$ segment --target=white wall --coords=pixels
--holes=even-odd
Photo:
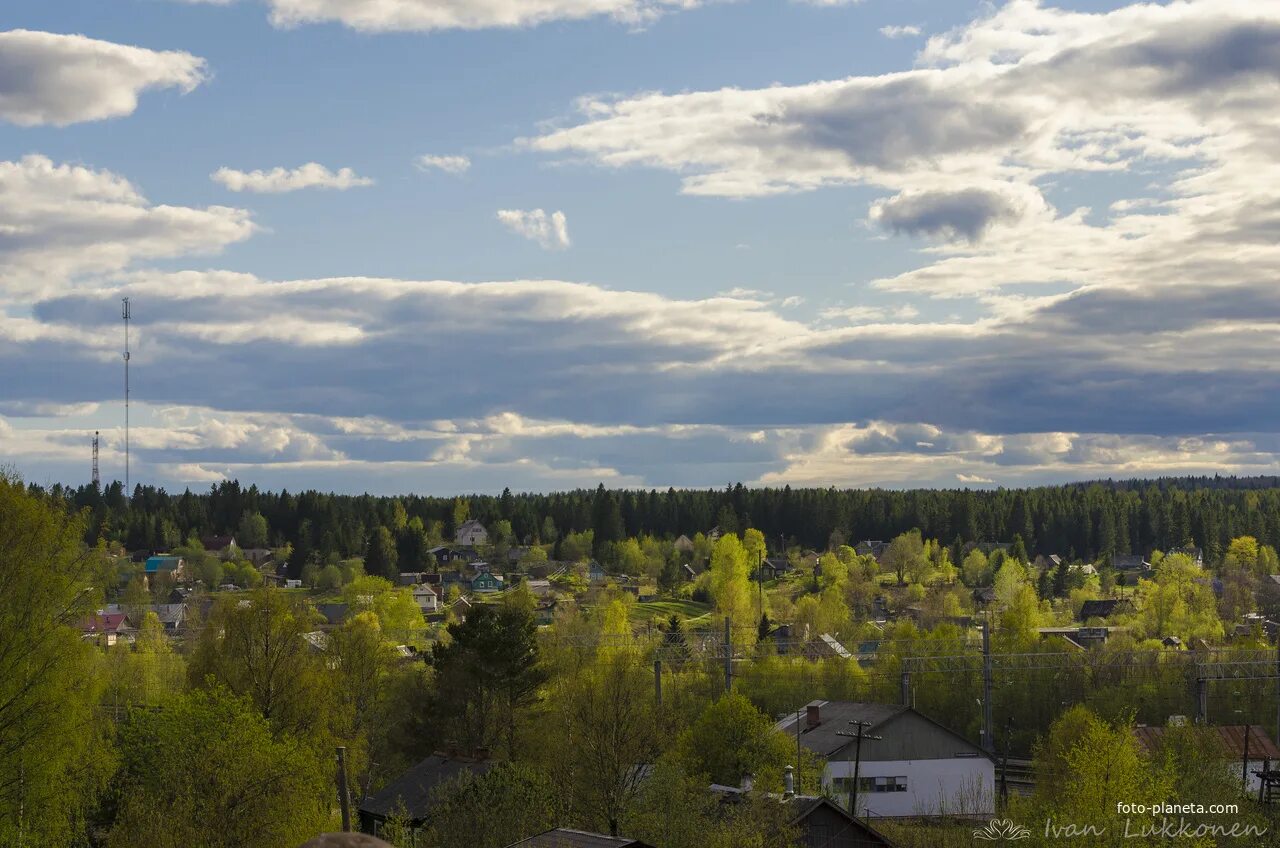
[[[859,778],[904,776],[908,778],[907,791],[882,793],[859,791],[856,815],[895,816],[936,815],[943,812],[989,815],[994,812],[995,790],[995,764],[986,757],[862,762],[859,768]],[[823,787],[830,787],[836,777],[853,777],[854,761],[832,761],[827,764],[823,778]],[[847,807],[849,799],[845,796],[839,800]]]
[[[1263,770],[1264,763],[1262,759],[1252,759],[1252,753],[1248,766],[1248,783],[1249,791],[1256,800],[1261,786],[1260,778],[1254,773]],[[1227,768],[1239,786],[1241,776],[1241,760],[1236,760],[1228,763]],[[1270,767],[1275,768],[1274,762]]]

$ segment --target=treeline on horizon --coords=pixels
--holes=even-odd
[[[398,532],[409,522],[432,538],[450,542],[456,525],[471,517],[489,526],[507,520],[514,543],[558,544],[567,533],[592,531],[597,556],[607,557],[616,541],[646,535],[662,538],[755,527],[764,533],[771,555],[795,547],[820,549],[866,539],[887,540],[912,529],[943,543],[1008,542],[1020,536],[1030,556],[1056,554],[1076,560],[1194,545],[1204,548],[1206,561],[1216,562],[1232,537],[1251,534],[1264,544],[1280,546],[1280,477],[1192,477],[1081,483],[1020,489],[918,489],[914,490],[726,487],[718,490],[613,490],[603,487],[542,494],[463,495],[454,497],[346,495],[313,491],[276,493],[226,480],[201,493],[170,494],[161,488],[138,485],[127,500],[122,485],[32,488],[91,512],[87,542],[107,541],[134,550],[164,550],[202,536],[247,533],[240,546],[291,547],[290,568],[298,573],[306,562],[362,555],[383,526]]]

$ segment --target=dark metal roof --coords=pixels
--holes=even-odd
[[[411,821],[422,821],[429,813],[432,793],[439,784],[452,780],[465,773],[483,774],[495,766],[492,762],[433,755],[418,763],[380,791],[358,805],[361,812],[379,816],[386,816],[402,814]]]
[[[341,624],[346,617],[349,609],[348,603],[322,603],[316,605],[316,609],[326,620],[328,624],[334,625]]]
[[[1244,752],[1245,726],[1191,726],[1193,731],[1211,734],[1221,744],[1224,759],[1243,760]],[[1249,760],[1280,760],[1280,750],[1260,726],[1252,725],[1248,727],[1249,733]],[[1158,748],[1168,728],[1164,727],[1138,726],[1133,730],[1140,745],[1145,751],[1150,752]]]
[[[1132,611],[1133,603],[1127,599],[1099,599],[1097,600],[1088,600],[1083,603],[1080,615],[1081,620],[1086,620],[1090,618],[1105,618],[1119,611]]]
[[[509,848],[583,848],[653,848],[646,843],[623,837],[613,837],[601,834],[562,828],[556,828],[512,844]]]
[[[845,822],[845,829],[848,833],[847,837],[830,843],[834,845],[847,846],[851,845],[864,846],[868,848],[897,848],[895,843],[868,823],[851,816],[845,809],[825,797],[811,796],[797,796],[787,801],[790,808],[790,825],[803,828],[806,819],[819,809],[826,807]]]
[[[820,723],[811,729],[808,725],[807,712],[789,716],[775,726],[794,738],[796,721],[800,720],[800,743],[806,748],[826,757],[852,744],[853,740],[838,733],[851,731],[851,721],[869,722],[864,732],[874,735],[876,728],[909,709],[901,705],[843,701],[813,701],[808,706],[815,705],[819,707]]]

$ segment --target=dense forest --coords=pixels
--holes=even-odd
[[[1058,554],[1073,560],[1194,545],[1204,548],[1206,560],[1216,563],[1232,537],[1250,535],[1267,545],[1280,546],[1280,478],[1201,477],[1098,482],[1012,490],[856,490],[728,487],[722,490],[580,490],[557,493],[450,497],[344,495],[315,492],[267,492],[226,480],[203,493],[171,494],[153,487],[138,485],[128,500],[118,481],[105,489],[52,487],[48,494],[91,512],[90,544],[100,538],[121,543],[131,550],[172,548],[194,535],[239,534],[242,547],[291,545],[290,568],[297,574],[307,562],[363,555],[380,527],[398,528],[416,518],[431,536],[449,541],[455,524],[470,517],[487,524],[509,521],[513,542],[551,544],[572,532],[593,531],[597,557],[608,557],[613,542],[646,534],[665,539],[719,528],[727,533],[754,526],[763,532],[772,552],[798,545],[815,548],[864,539],[886,540],[913,528],[942,542],[1009,541],[1020,535],[1030,555]]]

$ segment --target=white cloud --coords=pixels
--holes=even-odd
[[[833,185],[878,185],[894,194],[872,205],[868,217],[892,233],[925,236],[944,242],[924,249],[922,265],[872,282],[881,289],[943,297],[989,297],[1005,287],[1039,284],[1061,287],[1160,287],[1174,281],[1216,286],[1280,275],[1280,221],[1270,187],[1280,176],[1280,5],[1233,0],[1138,4],[1103,13],[1069,12],[1025,0],[1013,0],[972,23],[929,39],[913,70],[787,86],[585,99],[579,122],[518,141],[530,149],[614,167],[652,166],[678,175],[684,193],[738,198],[810,190]],[[1105,221],[1085,208],[1055,208],[1046,197],[1047,187],[1078,175],[1142,171],[1177,174],[1109,204]]]
[[[420,31],[532,26],[555,20],[576,20],[604,16],[635,26],[652,22],[667,12],[696,7],[701,0],[268,0],[272,24],[281,27],[330,22],[337,22],[356,30],[367,32]]]
[[[994,484],[995,480],[991,478],[971,474],[957,473],[956,478],[960,483],[975,484]]]
[[[519,210],[509,209],[499,210],[496,214],[497,219],[514,232],[537,243],[545,249],[564,249],[570,246],[566,217],[562,211],[556,211],[548,214],[542,208],[530,210]]]
[[[820,315],[823,319],[844,321],[852,324],[873,324],[894,321],[908,321],[918,316],[919,312],[917,308],[908,304],[895,307],[869,306],[855,306],[849,307],[839,306],[826,308],[820,311]]]
[[[310,162],[293,169],[277,167],[268,171],[258,170],[246,172],[223,167],[211,175],[212,180],[235,192],[246,191],[258,193],[284,193],[310,188],[342,190],[373,185],[373,179],[358,176],[351,168],[344,167],[335,172],[316,162]]]
[[[919,37],[922,33],[920,26],[910,25],[888,25],[880,28],[879,32],[884,36],[891,39],[896,39],[910,37]]]
[[[15,297],[54,290],[75,274],[105,274],[127,267],[136,261],[198,253],[211,253],[251,235],[255,229],[247,211],[219,206],[199,208],[152,204],[129,181],[111,172],[79,165],[57,164],[45,156],[31,155],[17,161],[0,161],[0,295]]]
[[[424,154],[415,159],[416,166],[423,171],[438,170],[455,175],[464,173],[470,168],[471,164],[469,157],[462,155],[436,155]]]
[[[161,52],[78,36],[23,30],[0,31],[0,119],[22,126],[49,124],[58,126],[130,115],[136,108],[139,94],[150,89],[174,88],[186,93],[207,79],[204,60],[182,51]]]

